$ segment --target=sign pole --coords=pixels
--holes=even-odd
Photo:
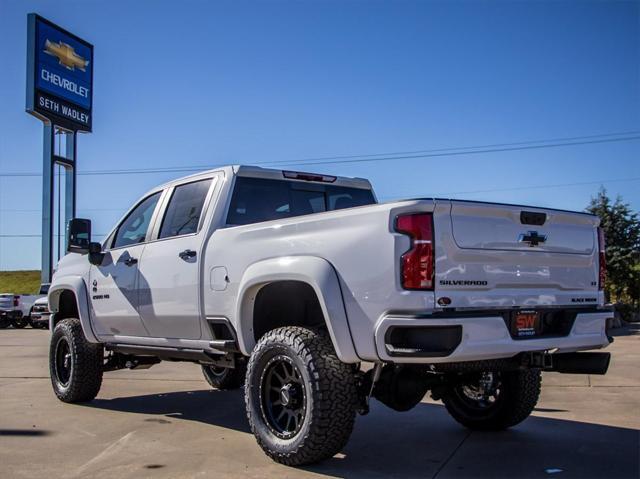
[[[76,170],[75,166],[76,162],[77,140],[77,132],[74,131],[67,134],[66,143],[66,158],[70,160],[71,164],[65,164],[65,225],[68,225],[70,220],[76,217]],[[68,231],[65,226],[65,249],[68,242]]]
[[[54,164],[53,160],[54,148],[54,125],[50,122],[43,122],[43,169],[42,222],[42,232],[41,237],[42,255],[41,283],[50,283],[53,270],[53,198]]]

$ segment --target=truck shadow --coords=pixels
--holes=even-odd
[[[89,403],[82,404],[85,406],[108,410],[162,416],[155,420],[181,420],[196,421],[246,433],[251,433],[245,414],[243,394],[239,391],[195,390],[126,397],[111,399],[96,399]]]
[[[561,472],[562,477],[580,477],[638,478],[640,471],[640,434],[638,430],[550,418],[532,417],[517,427],[507,431],[492,433],[469,432],[453,421],[440,404],[422,403],[408,413],[397,413],[372,400],[372,409],[369,415],[357,418],[354,433],[343,451],[326,462],[303,468],[310,472],[336,477],[360,478],[383,477],[542,477]],[[85,406],[101,409],[160,416],[143,420],[165,424],[179,420],[196,421],[245,433],[251,433],[245,415],[243,396],[240,391],[226,392],[200,390],[108,399],[97,399]]]
[[[640,335],[640,323],[623,323],[622,327],[612,330],[610,334],[615,337],[622,336],[629,336]]]

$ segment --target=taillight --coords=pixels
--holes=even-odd
[[[411,240],[410,249],[401,256],[401,281],[403,289],[418,290],[433,290],[434,282],[434,255],[432,214],[428,213],[399,215],[396,220],[396,231],[410,236]]]
[[[18,307],[19,305],[19,298],[21,297],[17,296],[14,296],[13,299],[13,305],[14,307]]]
[[[599,260],[599,275],[598,286],[599,290],[604,290],[605,283],[606,279],[606,267],[605,244],[605,237],[603,229],[599,227],[597,231],[598,231],[598,238]]]

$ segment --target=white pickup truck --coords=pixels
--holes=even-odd
[[[605,374],[609,363],[609,353],[583,352],[608,346],[607,320],[613,315],[603,306],[604,244],[597,217],[588,214],[535,207],[427,198],[378,204],[368,180],[240,166],[230,166],[177,180],[151,190],[135,204],[101,244],[91,242],[91,221],[80,219],[70,221],[68,254],[60,261],[48,295],[51,320],[50,373],[55,394],[64,402],[91,401],[100,390],[103,372],[123,368],[146,368],[162,360],[199,362],[210,385],[222,389],[244,387],[248,420],[260,446],[272,459],[291,466],[311,463],[334,455],[347,443],[357,413],[367,413],[370,397],[403,412],[418,404],[427,392],[443,402],[450,414],[467,428],[504,429],[521,422],[531,413],[539,396],[541,371]]]
[[[0,293],[0,330],[11,325],[15,328],[23,328],[30,324],[31,316],[35,302],[42,298],[46,298],[48,290],[49,284],[42,284],[39,293],[36,295],[5,293]]]

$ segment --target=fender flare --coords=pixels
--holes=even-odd
[[[55,313],[59,312],[59,303],[61,295],[65,291],[69,291],[73,292],[76,299],[76,305],[83,332],[87,340],[92,343],[100,343],[92,330],[91,325],[87,287],[82,277],[78,276],[66,276],[61,278],[56,278],[55,283],[51,285],[48,294],[48,303],[51,314],[50,319],[50,330],[53,331],[55,324]]]
[[[356,352],[349,326],[338,277],[332,265],[325,259],[312,256],[289,256],[263,260],[253,264],[247,268],[239,284],[236,314],[239,347],[243,354],[250,355],[256,343],[253,331],[254,304],[258,293],[263,286],[278,281],[300,281],[308,284],[315,290],[333,345],[340,360],[346,363],[356,363],[361,361]]]

